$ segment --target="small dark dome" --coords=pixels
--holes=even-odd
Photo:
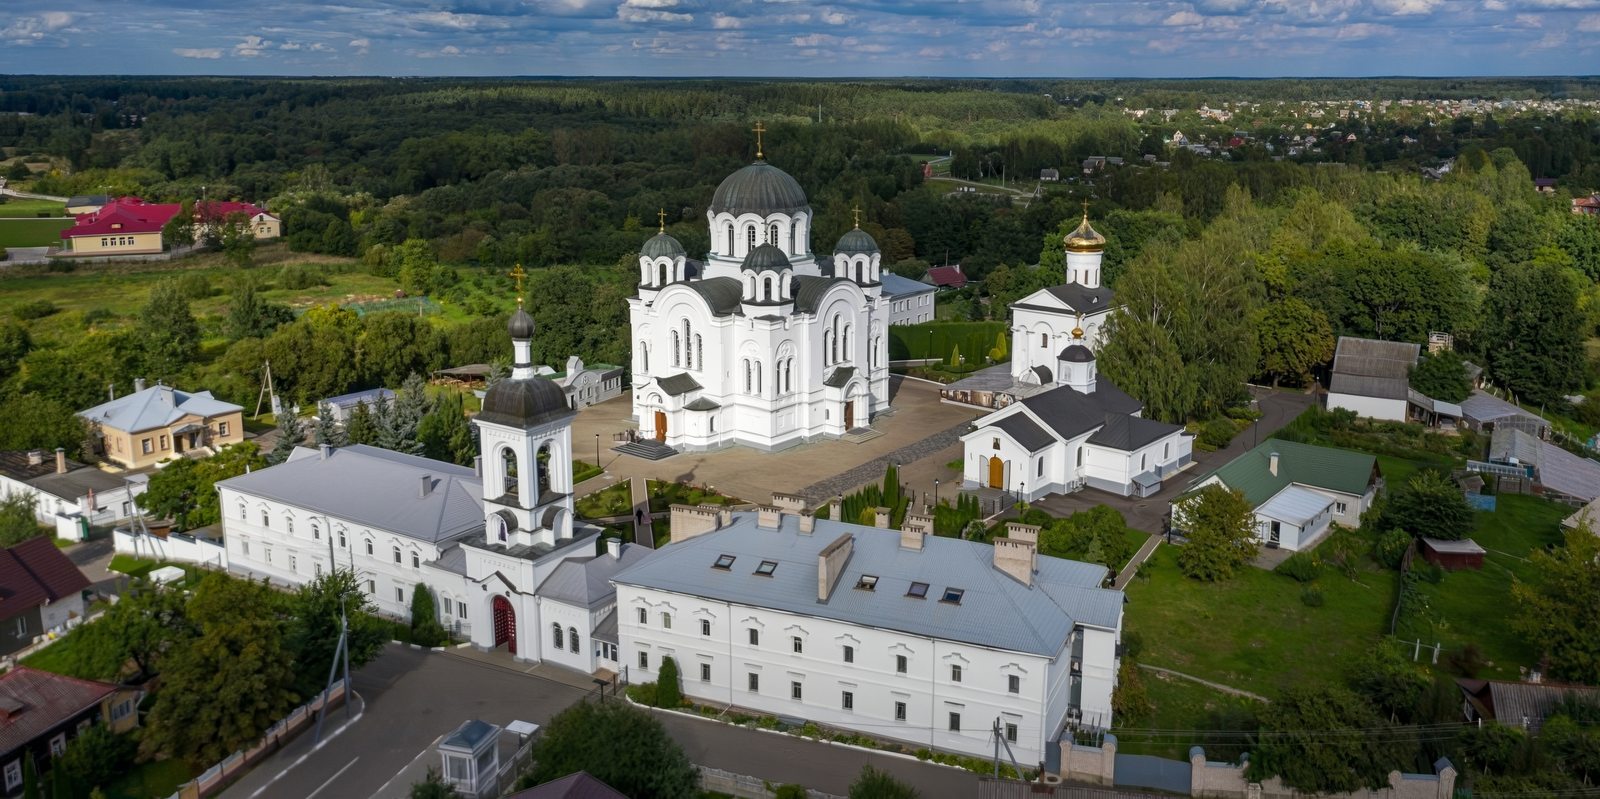
[[[880,252],[879,246],[871,235],[858,228],[854,228],[842,236],[835,248],[835,253],[842,254],[876,254]]]
[[[641,255],[648,258],[664,257],[673,258],[686,255],[686,251],[679,241],[673,237],[664,233],[660,233],[645,242],[641,249]]]
[[[1085,363],[1094,361],[1095,357],[1092,351],[1084,345],[1075,343],[1062,350],[1058,356],[1059,360],[1078,363]]]
[[[780,248],[771,244],[762,244],[749,252],[740,266],[742,270],[766,271],[779,271],[792,268],[790,261]]]
[[[535,334],[535,321],[520,305],[512,315],[508,324],[508,332],[513,340],[531,340]]]
[[[476,417],[481,421],[521,428],[531,427],[561,418],[572,413],[563,389],[548,378],[537,376],[526,379],[504,379],[491,386],[484,396],[481,413]]]
[[[714,193],[711,204],[711,212],[750,213],[765,215],[775,213],[790,213],[806,209],[808,205],[806,195],[796,180],[785,172],[762,161],[758,161],[729,175],[718,187]]]

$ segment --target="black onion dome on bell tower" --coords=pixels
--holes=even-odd
[[[647,240],[641,249],[641,255],[648,258],[664,257],[675,258],[686,254],[684,247],[677,239],[662,232]]]
[[[880,252],[880,248],[872,236],[859,228],[853,228],[840,238],[835,248],[835,254],[876,254]]]
[[[533,318],[520,305],[510,318],[507,329],[512,340],[531,340],[535,334],[535,323]]]
[[[785,171],[759,160],[726,177],[715,191],[710,206],[712,213],[752,213],[765,216],[776,213],[794,213],[808,208],[807,198],[799,183]]]
[[[497,382],[486,391],[478,420],[519,428],[529,428],[562,418],[573,413],[568,404],[566,395],[562,388],[546,377],[537,376],[524,379],[507,378]]]
[[[741,264],[741,270],[766,271],[780,271],[790,269],[792,264],[779,247],[769,243],[760,245],[749,252]]]

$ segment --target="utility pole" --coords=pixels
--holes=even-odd
[[[351,715],[349,710],[351,689],[349,678],[348,649],[348,621],[345,609],[344,597],[339,600],[341,605],[340,618],[341,629],[323,693],[313,742],[320,745],[323,725],[327,715],[332,684],[335,676],[338,672],[342,657],[344,667],[343,692],[347,721]]]

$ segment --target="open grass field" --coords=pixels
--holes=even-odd
[[[71,218],[63,219],[0,218],[0,248],[13,247],[41,247],[61,243],[60,232],[74,224]]]
[[[1125,590],[1128,598],[1124,628],[1139,634],[1145,643],[1141,661],[1268,696],[1282,687],[1312,680],[1337,681],[1352,658],[1370,649],[1386,632],[1397,589],[1396,575],[1367,561],[1354,581],[1330,569],[1314,583],[1326,600],[1322,607],[1311,608],[1301,602],[1303,586],[1288,577],[1249,566],[1233,579],[1219,583],[1205,583],[1184,577],[1177,567],[1177,547],[1162,546]]]
[[[1421,639],[1424,644],[1442,643],[1447,653],[1471,644],[1478,646],[1486,663],[1482,676],[1517,679],[1519,666],[1536,667],[1539,653],[1508,626],[1514,609],[1510,594],[1513,580],[1537,580],[1540,574],[1527,559],[1532,552],[1562,542],[1560,522],[1572,508],[1531,496],[1501,494],[1496,512],[1479,512],[1473,538],[1488,551],[1483,570],[1447,572],[1438,584],[1422,581],[1418,588],[1427,599],[1426,612],[1403,617],[1396,636],[1409,640]]]
[[[46,200],[7,198],[6,202],[0,204],[0,218],[30,218],[43,216],[52,217],[62,217],[66,216],[64,204]]]
[[[1256,712],[1261,705],[1253,700],[1222,693],[1195,682],[1143,670],[1141,675],[1153,708],[1151,714],[1130,720],[1117,719],[1122,726],[1110,731],[1118,736],[1118,751],[1122,753],[1151,755],[1187,761],[1190,746],[1205,743],[1192,731],[1215,729],[1220,723],[1218,716],[1239,715]],[[1222,752],[1220,748],[1208,746],[1208,756],[1215,760]]]

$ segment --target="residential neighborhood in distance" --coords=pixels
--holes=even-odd
[[[1514,799],[1589,795],[1600,770],[1600,78],[1569,75],[1600,15],[1579,3],[1515,9],[1372,3],[1340,10],[1200,4],[1011,8],[624,2],[611,7],[375,3],[198,13],[171,0],[138,0],[136,26],[82,0],[23,2],[0,28],[0,670],[0,797],[95,799],[621,797],[680,799],[1123,797]],[[1220,57],[1219,35],[1261,45]],[[107,62],[150,74],[90,75]]]

